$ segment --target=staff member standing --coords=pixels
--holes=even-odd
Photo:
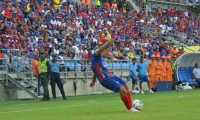
[[[32,63],[32,69],[34,73],[35,77],[36,75],[37,83],[37,88],[33,91],[38,93],[37,94],[39,97],[40,95],[40,91],[41,81],[39,76],[40,72],[39,58],[39,54],[36,54]]]
[[[62,95],[63,99],[63,100],[67,100],[66,96],[65,95],[64,89],[63,88],[63,84],[60,78],[59,72],[60,70],[60,64],[57,60],[57,54],[55,53],[52,55],[53,59],[54,60],[50,61],[51,71],[50,77],[52,92],[54,101],[56,98],[55,83],[56,83]]]
[[[44,51],[40,51],[40,58],[41,58],[39,62],[40,68],[40,76],[42,84],[44,91],[43,99],[40,101],[48,101],[50,100],[49,95],[48,84],[50,76],[51,68],[49,62],[45,57]]]

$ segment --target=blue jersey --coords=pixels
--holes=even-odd
[[[134,75],[135,74],[136,75],[137,68],[137,64],[130,64],[129,71],[129,75],[135,77]],[[134,73],[134,74],[133,74],[133,73]]]
[[[60,63],[58,61],[54,62],[50,61],[51,71],[52,72],[59,72],[60,70]]]
[[[95,76],[96,76],[100,83],[103,82],[104,82],[104,78],[107,77],[113,76],[108,70],[107,64],[104,59],[101,55],[97,56],[96,57],[96,53],[94,53],[92,59],[91,67]]]
[[[147,63],[143,62],[143,63],[138,62],[140,63],[137,63],[137,64],[138,77],[147,77],[148,76],[147,73],[146,68],[147,70]]]

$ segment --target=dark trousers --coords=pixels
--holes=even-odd
[[[50,76],[51,84],[52,91],[53,97],[54,98],[56,98],[56,89],[55,91],[56,83],[61,93],[63,98],[66,98],[64,90],[62,81],[61,81],[59,73],[54,73],[52,72]]]
[[[197,87],[200,88],[200,77],[197,81],[196,79],[197,85]]]
[[[39,97],[41,92],[40,90],[41,84],[41,79],[39,75],[36,76],[37,82],[37,88],[33,91],[38,93],[37,94]]]
[[[40,77],[41,79],[41,81],[44,91],[43,95],[44,93],[43,98],[45,100],[49,100],[50,99],[49,96],[49,92],[48,87],[49,77]]]

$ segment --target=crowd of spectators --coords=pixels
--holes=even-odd
[[[185,4],[200,4],[200,0],[159,0],[157,1],[166,2],[178,3]],[[148,1],[148,0],[135,0],[135,2],[138,6],[142,6],[143,4],[144,3]],[[149,0],[150,1],[152,0]]]
[[[138,13],[132,10],[129,2],[125,3],[121,0],[110,3],[107,1],[102,4],[97,3],[100,0],[96,0],[96,4],[89,4],[82,0],[79,2],[75,2],[72,0],[5,0],[0,1],[0,47],[4,49],[21,50],[27,50],[27,58],[33,58],[38,51],[45,50],[45,54],[48,59],[54,53],[60,54],[60,58],[67,59],[74,59],[78,60],[85,59],[90,59],[95,50],[106,40],[114,37],[115,41],[110,47],[110,55],[107,59],[131,60],[136,55],[142,55],[148,58],[153,54],[160,54],[161,56],[174,55],[180,56],[183,52],[183,49],[166,43],[161,39],[162,36],[169,35],[173,37],[178,37],[181,41],[190,45],[194,45],[199,44],[200,32],[200,15],[192,17],[190,12],[170,7],[166,10],[162,9],[159,5],[156,13],[148,13],[148,17],[142,10]]]

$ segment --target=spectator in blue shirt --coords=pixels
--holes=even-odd
[[[167,56],[167,54],[165,50],[166,49],[162,49],[162,51],[160,53],[161,56]]]
[[[135,89],[135,84],[137,89],[137,84],[138,80],[137,71],[136,72],[137,68],[136,58],[133,58],[132,60],[132,64],[130,64],[129,71],[129,76],[132,80],[132,94],[136,94],[140,92],[136,90]]]
[[[142,84],[143,82],[147,82],[148,87],[149,89],[149,93],[154,93],[150,88],[150,86],[148,76],[146,68],[147,70],[147,63],[144,62],[144,57],[142,56],[140,56],[140,61],[137,65],[138,76],[139,80],[139,87],[140,85],[141,94],[144,94],[144,92],[142,88]]]

